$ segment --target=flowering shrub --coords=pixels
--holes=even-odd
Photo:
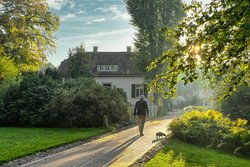
[[[239,118],[235,121],[231,121],[227,116],[223,116],[219,111],[210,110],[203,112],[193,110],[193,111],[189,112],[185,112],[184,115],[173,120],[170,125],[169,128],[172,137],[192,144],[201,145],[209,147],[213,147],[237,154],[245,155],[250,156],[250,131],[247,126],[247,121]]]

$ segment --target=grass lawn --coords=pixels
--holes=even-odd
[[[7,161],[43,150],[54,147],[69,143],[74,141],[87,139],[94,136],[105,133],[109,131],[108,129],[96,128],[39,128],[8,128],[0,127],[0,164],[1,164]]]
[[[250,160],[238,157],[233,155],[210,149],[208,149],[192,145],[177,141],[170,141],[164,148],[161,152],[160,152],[152,159],[146,164],[146,167],[250,167]]]

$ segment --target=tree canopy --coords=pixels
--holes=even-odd
[[[20,71],[34,71],[39,69],[40,65],[46,61],[47,54],[55,47],[55,39],[52,33],[57,30],[60,22],[58,17],[50,11],[49,7],[45,0],[0,0],[0,55],[1,57],[5,56],[9,63],[11,62],[13,63],[11,67],[13,66]],[[6,75],[10,71],[12,71],[9,75],[13,74],[13,70],[10,69],[5,71]],[[0,68],[5,65],[0,64]]]
[[[12,76],[16,76],[18,75],[20,71],[18,70],[13,62],[14,61],[9,58],[11,57],[3,56],[3,54],[0,58],[0,82],[9,78]]]
[[[162,66],[159,66],[150,72],[147,71],[146,68],[150,63],[163,53],[164,49],[171,47],[171,42],[165,41],[164,30],[167,27],[171,27],[177,24],[183,16],[184,14],[181,0],[125,0],[126,6],[128,12],[131,16],[131,24],[136,28],[137,32],[135,35],[134,44],[135,48],[134,49],[134,55],[133,60],[136,66],[140,71],[144,73],[145,78],[149,81],[153,79],[156,74],[162,71]],[[159,94],[156,92],[154,92],[154,104],[158,106],[158,102]]]
[[[69,49],[69,58],[60,64],[59,68],[58,69],[62,76],[68,78],[89,77],[91,77],[93,76],[93,72],[92,71],[94,67],[94,62],[90,53],[85,52],[85,48],[84,45],[81,44],[80,46],[76,46],[75,48]]]
[[[131,24],[136,28],[137,32],[135,38],[134,44],[135,48],[134,50],[135,56],[134,60],[137,67],[145,74],[147,78],[152,79],[155,74],[147,73],[146,67],[156,58],[161,55],[165,47],[169,47],[169,43],[165,39],[162,29],[166,27],[170,27],[177,24],[183,15],[183,10],[181,0],[136,0],[138,1],[132,0],[125,0],[126,6],[128,12],[131,16]]]
[[[159,65],[167,61],[168,64],[164,73],[156,75],[156,76],[152,83],[157,89],[163,91],[167,94],[165,87],[170,88],[170,93],[175,94],[176,84],[180,74],[184,74],[183,80],[187,83],[197,79],[200,74],[204,79],[208,79],[210,83],[225,84],[224,97],[226,97],[237,88],[235,87],[241,83],[250,84],[250,46],[250,0],[244,0],[237,1],[233,0],[217,0],[205,5],[200,2],[193,1],[191,5],[187,5],[185,8],[187,15],[185,18],[177,28],[168,31],[166,38],[174,43],[174,47],[167,50],[163,55],[152,62],[148,69],[153,69]]]

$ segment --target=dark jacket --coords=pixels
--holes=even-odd
[[[147,115],[145,114],[149,115],[148,107],[147,102],[141,99],[142,100],[137,101],[135,105],[134,112],[134,116],[137,115]]]

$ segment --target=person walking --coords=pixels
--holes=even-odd
[[[144,136],[143,132],[145,120],[147,115],[148,118],[149,114],[147,102],[144,99],[144,95],[141,95],[140,98],[140,100],[136,102],[133,115],[135,116],[133,117],[137,116],[138,122],[138,124],[140,136]]]

